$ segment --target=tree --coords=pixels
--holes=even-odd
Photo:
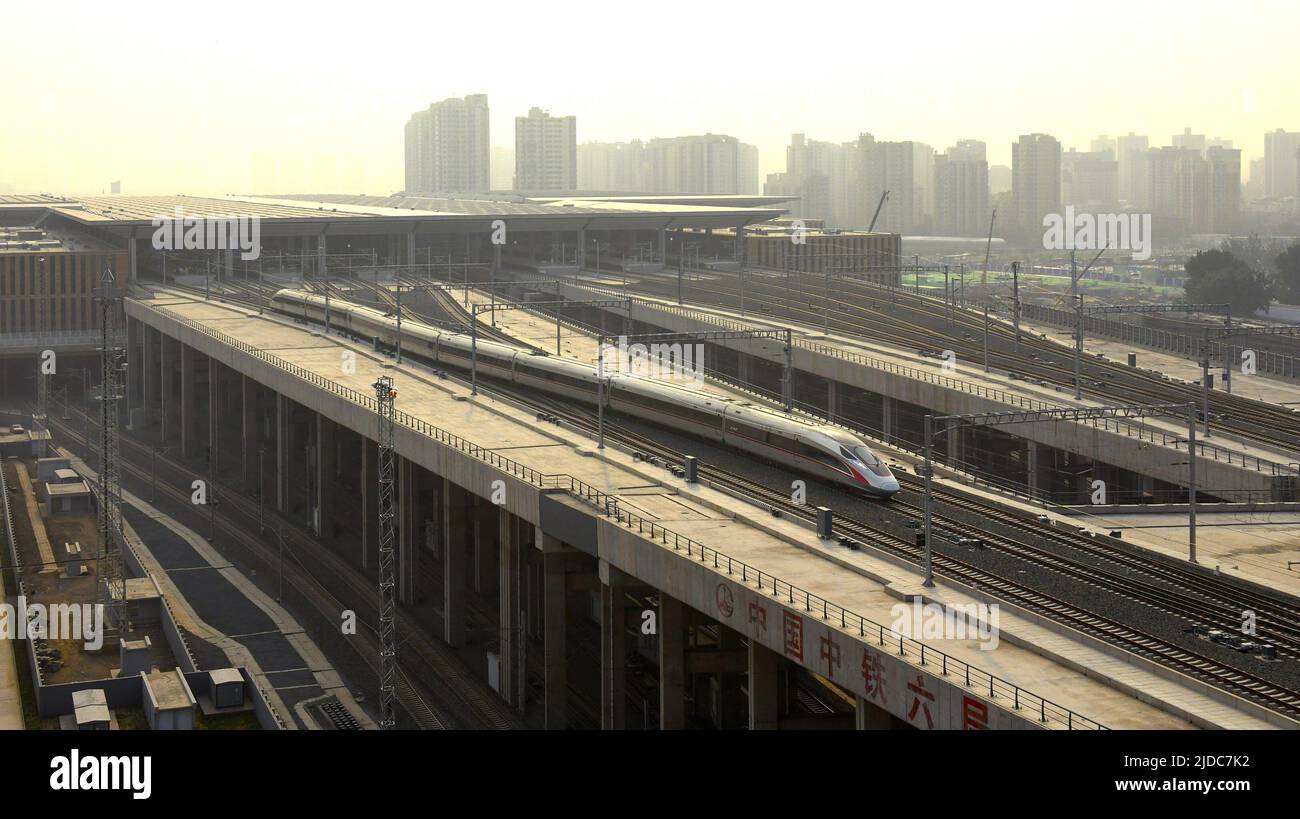
[[[1185,263],[1185,269],[1188,275],[1184,287],[1190,303],[1228,303],[1234,315],[1243,316],[1251,315],[1260,310],[1266,311],[1271,301],[1269,278],[1229,252],[1216,250],[1199,251]]]
[[[1278,255],[1274,262],[1277,273],[1277,287],[1278,297],[1292,304],[1300,304],[1300,242],[1297,242]]]
[[[1277,256],[1286,247],[1282,240],[1261,237],[1255,233],[1247,237],[1231,237],[1222,241],[1219,249],[1234,256],[1256,271],[1260,271],[1270,278],[1276,275],[1275,260]]]

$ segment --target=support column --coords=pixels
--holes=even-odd
[[[685,728],[685,609],[682,602],[661,591],[658,621],[660,714],[662,730],[680,730]]]
[[[658,261],[662,264],[666,264],[666,251],[667,233],[666,228],[660,228],[658,231]]]
[[[324,536],[328,493],[325,485],[326,477],[323,454],[324,448],[325,424],[328,423],[320,412],[315,413],[313,456],[313,463],[308,465],[313,474],[312,481],[315,495],[310,500],[313,529],[318,536]]]
[[[245,375],[241,375],[241,424],[242,480],[244,491],[251,494],[258,486],[257,464],[260,439],[257,423],[257,383]]]
[[[540,535],[543,555],[543,587],[544,689],[545,729],[550,730],[564,730],[567,726],[567,599],[565,558],[561,541],[544,533]]]
[[[473,513],[473,587],[475,592],[482,595],[491,595],[497,590],[499,553],[498,537],[500,529],[498,507],[475,495]]]
[[[406,458],[397,455],[398,473],[397,500],[398,506],[398,527],[397,594],[399,602],[410,603],[414,599],[414,574],[417,530],[416,521],[416,466]]]
[[[215,359],[209,358],[207,371],[208,383],[208,457],[212,476],[215,480],[219,475],[219,422],[218,382],[219,380],[218,363]]]
[[[618,569],[601,560],[599,566],[601,585],[601,645],[602,715],[601,726],[603,730],[621,730],[625,728],[626,699],[626,663],[624,578]]]
[[[585,267],[586,252],[586,230],[580,227],[576,232],[577,249],[576,254],[576,263],[580,271]]]
[[[882,396],[882,429],[883,437],[887,442],[891,439],[894,433],[894,426],[895,412],[894,399],[889,396]]]
[[[316,276],[323,276],[327,275],[327,238],[323,233],[317,236],[317,260],[316,258],[317,265]]]
[[[828,418],[833,422],[839,414],[840,393],[839,386],[839,382],[833,379],[828,379],[827,400],[827,404]]]
[[[757,641],[751,638],[749,642],[748,659],[748,694],[749,726],[750,730],[776,730],[779,726],[779,655]]]
[[[191,456],[194,443],[194,437],[191,430],[194,412],[193,403],[195,399],[194,380],[194,352],[192,348],[182,343],[180,360],[181,370],[181,408],[180,417],[181,451],[182,457],[187,458]]]
[[[159,406],[160,422],[160,440],[162,445],[166,445],[172,432],[172,425],[169,421],[169,406],[173,401],[172,396],[174,385],[174,379],[171,357],[168,356],[168,348],[174,343],[167,335],[160,333],[160,352],[159,356],[160,378],[160,402]]]
[[[1033,441],[1027,441],[1027,456],[1026,461],[1028,493],[1030,497],[1035,497],[1039,491],[1038,470],[1038,444]]]
[[[464,614],[465,608],[465,548],[468,524],[468,500],[466,491],[449,480],[444,480],[443,502],[444,506],[443,566],[444,584],[444,641],[454,647],[463,646],[465,638]]]
[[[407,265],[414,265],[416,262],[416,240],[415,233],[412,231],[406,235],[406,259],[405,261]]]
[[[857,730],[890,730],[892,726],[891,716],[887,711],[857,695],[856,699],[855,726]]]
[[[368,569],[370,562],[369,558],[373,553],[377,558],[378,548],[378,446],[363,434],[360,438],[361,488],[361,544],[360,565],[363,570]]]
[[[960,426],[957,424],[952,424],[948,427],[947,434],[947,448],[948,464],[955,468],[960,466],[962,460]]]
[[[162,334],[147,325],[141,324],[143,340],[142,403],[142,425],[149,426],[152,422],[152,410],[158,377],[156,356],[154,351],[153,336]]]
[[[287,460],[288,434],[288,415],[289,411],[288,400],[283,394],[277,392],[276,397],[275,484],[276,510],[282,514],[286,511],[286,489],[287,485],[286,474],[288,466]]]
[[[525,656],[525,638],[522,607],[522,591],[524,558],[518,530],[519,522],[505,507],[497,507],[499,531],[499,631],[501,696],[522,714],[525,707],[523,679]]]

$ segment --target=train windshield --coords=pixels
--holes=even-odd
[[[865,465],[874,473],[883,477],[891,474],[886,465],[868,448],[864,446],[857,446],[852,449],[853,456]]]

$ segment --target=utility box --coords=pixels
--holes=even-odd
[[[233,668],[212,670],[209,674],[212,702],[218,708],[225,708],[242,707],[244,703],[244,679],[238,670]]]
[[[1127,355],[1127,362],[1129,367],[1137,367],[1137,352],[1129,352]]]
[[[79,542],[64,543],[65,557],[64,569],[66,577],[73,578],[81,577],[83,572],[82,557],[82,548]]]
[[[109,730],[111,723],[111,715],[107,706],[105,693],[103,689],[86,689],[79,691],[73,692],[72,697],[76,730]]]
[[[147,635],[138,640],[124,639],[120,641],[120,677],[134,677],[142,673],[148,673],[152,667],[151,640]]]
[[[698,482],[698,464],[696,456],[685,456],[684,463],[684,478],[687,483],[693,484]]]
[[[817,536],[822,539],[831,539],[833,535],[833,518],[832,511],[828,508],[819,506],[816,510],[816,526]]]
[[[193,730],[196,701],[182,672],[178,668],[171,671],[140,675],[143,688],[142,703],[151,730]]]

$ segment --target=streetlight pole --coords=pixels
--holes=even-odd
[[[922,585],[927,588],[934,588],[932,552],[932,483],[933,468],[932,453],[933,414],[926,414],[924,418],[924,476],[923,529],[924,569],[925,577]]]

